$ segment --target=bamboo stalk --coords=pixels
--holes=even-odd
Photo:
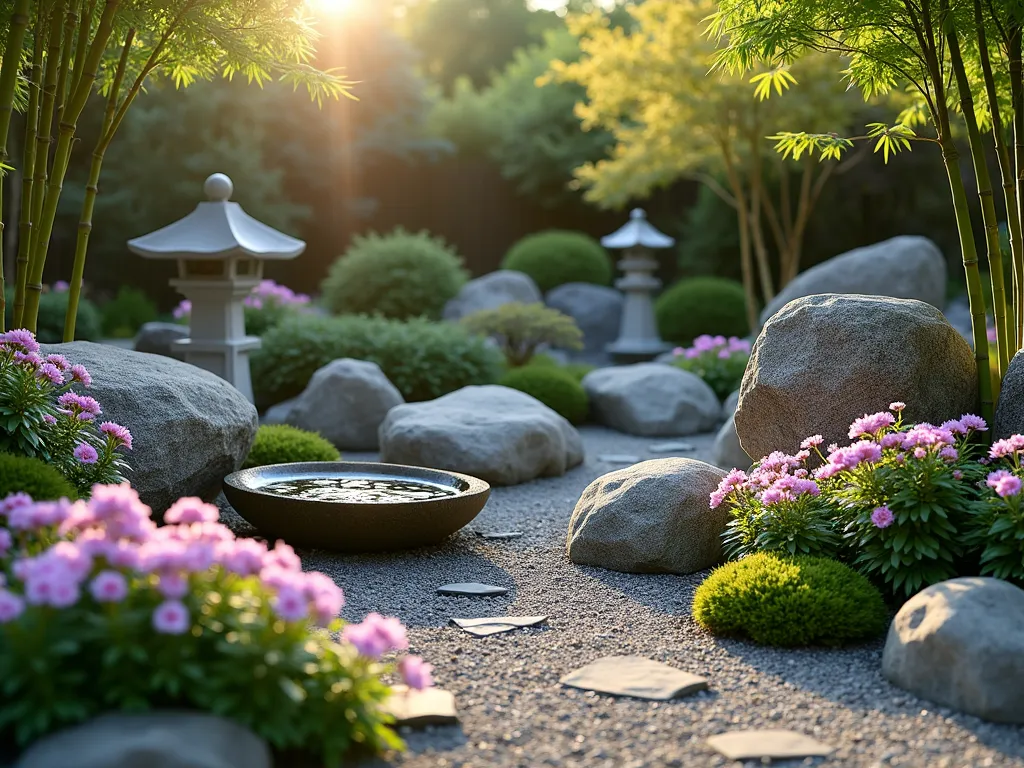
[[[67,11],[65,15],[63,43],[59,68],[59,75],[55,93],[56,100],[56,120],[59,125],[67,97],[67,85],[72,64],[71,59],[75,34],[79,24],[79,17],[77,11],[77,0],[68,0]]]
[[[1024,277],[1024,248],[1016,189],[1016,181],[1005,139],[1004,130],[996,85],[990,58],[981,0],[975,0],[974,5],[980,58],[992,125],[992,131],[1000,172],[1012,261],[1013,279],[1013,310],[1010,318],[1007,341],[1012,345],[1010,352],[1011,357],[1021,348],[1022,340],[1018,334],[1021,322],[1022,302],[1021,288]]]
[[[21,67],[21,58],[24,41],[29,21],[30,0],[16,0],[11,19],[0,70],[0,164],[8,164],[8,138],[14,107],[14,98],[17,80]],[[3,182],[0,180],[0,332],[6,331],[6,310],[5,281],[3,253],[4,235]]]
[[[105,152],[118,126],[115,120],[118,113],[117,102],[135,35],[135,29],[130,29],[126,35],[121,54],[108,97],[101,134],[94,149],[77,232],[75,256],[70,283],[68,308],[66,313],[63,334],[63,342],[74,342],[78,308],[81,296],[88,242],[91,233],[93,210],[99,189],[98,185]],[[136,82],[139,87],[133,87],[125,99],[129,106],[145,77],[144,71]]]
[[[957,33],[951,26],[945,33],[950,61],[957,84],[962,115],[968,130],[969,143],[983,216],[986,240],[989,269],[991,279],[998,354],[997,371],[1000,381],[1009,364],[1009,326],[1006,313],[1005,289],[998,223],[990,174],[988,169],[982,135],[977,121],[971,86],[964,64]]]
[[[1010,24],[1008,28],[1007,50],[1008,54],[1012,105],[1012,118],[1014,138],[1014,163],[1016,182],[1017,216],[1024,238],[1024,66],[1022,66],[1021,44],[1022,28],[1017,24]],[[1024,345],[1024,306],[1022,306],[1017,316],[1016,336],[1019,344]],[[1021,303],[1024,305],[1024,246],[1022,246],[1020,262],[1014,266],[1021,273]]]
[[[91,92],[102,56],[113,30],[113,23],[119,0],[106,0],[103,12],[84,64],[82,76],[79,82],[72,85],[72,95],[68,102],[60,124],[57,145],[47,187],[43,209],[38,224],[38,237],[32,257],[29,279],[38,284],[41,280],[62,186],[69,162],[78,120]],[[29,292],[26,298],[26,316],[34,322],[38,312],[39,292]]]
[[[63,30],[60,21],[64,6],[63,1],[53,4],[47,27],[47,43],[46,63],[36,136],[36,147],[33,185],[32,212],[33,222],[38,221],[43,205],[50,145],[52,141],[52,124],[55,107],[62,34]],[[34,301],[37,307],[42,287],[41,280],[42,274],[41,269],[38,277],[34,277],[39,230],[34,227],[29,254],[29,279],[26,283],[26,307],[31,307]],[[25,326],[34,333],[37,329],[37,311],[27,311],[24,320]]]
[[[16,266],[16,289],[13,322],[14,327],[23,327],[31,238],[33,224],[30,201],[32,196],[33,186],[32,170],[34,166],[34,162],[38,122],[40,83],[42,75],[42,51],[45,38],[44,29],[37,29],[33,42],[33,56],[29,87],[29,103],[25,118],[25,137],[23,149],[23,164],[21,210],[19,226],[19,247]]]

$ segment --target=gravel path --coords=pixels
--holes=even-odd
[[[396,555],[339,556],[321,552],[302,552],[305,566],[329,573],[346,591],[345,619],[357,620],[370,611],[399,616],[410,628],[411,650],[434,664],[436,683],[456,694],[462,725],[404,734],[411,750],[389,763],[407,768],[584,766],[591,768],[687,767],[741,765],[718,756],[704,744],[706,737],[735,728],[790,728],[815,737],[838,749],[833,758],[775,764],[952,768],[1024,765],[1024,727],[998,726],[932,706],[889,685],[880,673],[881,642],[851,650],[774,650],[734,641],[719,641],[701,630],[689,616],[692,595],[706,573],[685,576],[620,574],[569,564],[564,551],[566,526],[577,498],[589,482],[616,467],[596,460],[600,454],[626,454],[655,459],[647,447],[657,442],[590,427],[583,430],[588,461],[566,476],[493,491],[487,506],[471,526],[441,547]],[[638,654],[708,677],[711,691],[665,704],[621,699],[560,687],[560,676],[603,655]],[[549,615],[547,627],[476,639],[447,623],[449,619],[500,615]],[[477,581],[511,588],[506,596],[474,599],[436,596],[436,586],[458,581]],[[524,531],[523,538],[497,541],[478,538],[474,531]],[[710,447],[710,435],[691,439],[698,459]],[[373,459],[372,455],[347,455],[348,460]]]

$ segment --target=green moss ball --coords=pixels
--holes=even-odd
[[[581,384],[570,374],[558,367],[543,365],[528,365],[523,367],[511,369],[500,379],[499,384],[525,393],[537,399],[573,424],[579,424],[585,422],[589,409],[589,399]]]
[[[656,300],[655,313],[660,335],[664,340],[686,347],[698,336],[703,334],[744,337],[750,332],[746,308],[746,299],[743,286],[734,281],[716,277],[698,277],[680,281],[665,290]]]
[[[0,500],[14,493],[27,493],[34,501],[51,501],[63,498],[78,499],[78,493],[72,484],[54,467],[39,459],[4,453],[0,453]]]
[[[287,425],[264,425],[259,428],[253,445],[243,467],[247,468],[286,463],[340,461],[340,453],[332,444],[318,434]]]

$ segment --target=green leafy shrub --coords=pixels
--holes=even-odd
[[[64,324],[69,302],[69,294],[63,284],[57,284],[53,289],[45,291],[40,297],[36,336],[39,342],[49,344],[61,343],[63,339]],[[100,312],[95,304],[83,296],[80,299],[76,323],[75,340],[96,341],[102,337],[102,325]],[[13,327],[13,314],[15,293],[12,288],[5,289],[6,307],[5,317],[8,329]]]
[[[347,252],[333,263],[321,287],[325,306],[335,314],[366,314],[398,319],[421,317],[439,319],[446,303],[456,296],[468,278],[462,259],[450,245],[426,232],[411,234],[399,228],[387,235],[372,234],[355,237]]]
[[[543,365],[529,365],[509,370],[499,381],[499,384],[521,391],[535,398],[574,424],[580,424],[585,421],[589,410],[589,398],[579,381],[559,367]]]
[[[713,336],[705,334],[695,338],[692,348],[675,348],[672,363],[682,369],[696,374],[712,388],[719,399],[723,401],[733,392],[739,389],[750,356],[751,346],[749,342],[735,337]]]
[[[264,425],[259,427],[253,445],[243,466],[247,468],[286,463],[313,462],[328,462],[340,460],[340,453],[331,443],[316,433],[307,431],[288,425]]]
[[[868,640],[881,635],[888,627],[889,613],[880,592],[863,576],[842,563],[825,558],[804,557],[786,558],[769,553],[758,553],[717,568],[697,589],[693,604],[693,618],[704,628],[717,635],[747,638],[761,644],[788,647],[812,645],[836,646]]]
[[[578,282],[605,285],[609,284],[614,273],[612,260],[605,249],[594,239],[582,233],[564,230],[551,230],[526,236],[511,247],[502,263],[502,268],[522,272],[531,277],[543,293],[564,284]]]
[[[578,350],[583,348],[583,334],[571,317],[540,304],[527,304],[512,302],[493,309],[479,311],[462,318],[461,323],[473,333],[494,338],[500,344],[508,366],[513,368],[529,363],[540,345],[545,344],[560,348]]]
[[[408,402],[430,400],[469,385],[494,383],[499,376],[500,354],[482,339],[472,335],[455,323],[433,323],[419,318],[403,321],[361,316],[326,317],[313,315],[291,317],[268,331],[259,350],[252,354],[252,376],[258,406],[265,407],[300,394],[316,370],[337,358],[351,358],[375,362]]]
[[[49,501],[63,498],[76,499],[78,495],[73,485],[63,476],[59,470],[40,459],[0,452],[0,501],[15,493],[24,493],[37,501]]]
[[[270,550],[265,542],[238,538],[218,520],[218,508],[193,497],[180,499],[166,511],[162,528],[152,523],[151,511],[128,485],[96,486],[91,501],[75,507],[68,503],[19,505],[19,524],[3,530],[8,543],[0,557],[5,583],[0,588],[0,679],[4,681],[5,705],[0,723],[0,744],[14,741],[22,747],[48,733],[86,721],[106,711],[180,709],[213,712],[251,729],[278,751],[300,751],[327,768],[352,764],[352,750],[374,753],[403,747],[382,704],[392,692],[385,676],[419,689],[431,686],[430,665],[404,653],[397,662],[383,656],[408,649],[407,632],[399,620],[371,613],[359,624],[348,624],[338,617],[345,598],[341,589],[325,574],[303,571],[299,556],[281,541]],[[82,556],[82,552],[98,543],[114,545],[118,556]],[[174,566],[153,567],[153,556]]]
[[[715,277],[704,276],[683,280],[666,289],[655,302],[655,312],[660,334],[664,340],[683,346],[689,345],[694,339],[704,334],[743,337],[750,332],[747,316],[745,295],[742,285],[733,281]]]
[[[157,320],[159,312],[156,305],[140,290],[126,286],[121,286],[115,298],[102,305],[101,309],[103,333],[109,338],[132,338],[144,324]]]

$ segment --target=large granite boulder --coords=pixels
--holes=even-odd
[[[878,297],[827,294],[795,299],[769,320],[756,340],[741,386],[735,424],[743,450],[755,460],[776,450],[795,452],[804,438],[820,433],[828,443],[847,444],[850,422],[863,415],[883,411],[894,401],[906,402],[905,419],[938,423],[976,410],[978,396],[974,356],[966,342],[935,307],[919,301]]]
[[[582,438],[568,421],[529,395],[506,387],[489,385],[466,387],[432,401],[399,405],[389,412],[380,428],[380,457],[382,462],[407,464],[460,472],[480,478],[494,485],[513,485],[541,477],[559,476],[583,461]]]
[[[527,304],[542,302],[542,295],[534,280],[524,273],[511,270],[499,270],[467,282],[456,297],[450,300],[444,308],[443,315],[444,320],[458,320],[477,311],[496,308],[505,304],[515,302]]]
[[[1018,351],[1012,359],[1003,379],[995,411],[993,429],[993,439],[1003,439],[1014,434],[1024,434],[1024,351]]]
[[[284,417],[284,422],[301,429],[317,432],[341,450],[368,451],[378,449],[378,430],[389,410],[405,402],[400,392],[387,378],[376,363],[352,359],[339,359],[327,364],[315,372],[306,388],[290,405]]]
[[[890,627],[882,658],[883,673],[893,683],[926,700],[991,721],[1024,724],[1024,591],[1007,582],[991,578],[959,578],[935,584],[918,593],[902,606]]]
[[[106,714],[79,726],[60,731],[37,742],[22,756],[17,768],[196,768],[272,768],[272,757],[268,745],[252,732],[234,721],[198,712],[161,711],[141,714]]]
[[[259,423],[256,408],[227,381],[194,366],[162,356],[146,354],[88,342],[44,346],[44,353],[62,353],[73,363],[83,363],[93,378],[88,393],[99,401],[103,410],[101,418],[122,424],[132,432],[134,447],[127,457],[133,471],[127,477],[145,503],[160,514],[181,496],[198,496],[211,500],[218,494],[223,477],[238,469],[250,450]]]
[[[703,462],[685,458],[665,458],[642,462],[607,474],[597,479],[585,489],[572,514],[567,537],[567,552],[571,562],[630,573],[691,573],[714,566],[723,560],[721,538],[729,518],[729,511],[723,507],[712,511],[708,499],[724,476],[723,472]]]
[[[613,288],[585,283],[568,283],[549,291],[546,297],[547,305],[573,318],[584,335],[584,356],[604,356],[606,345],[613,342],[618,338],[624,301],[623,294]]]
[[[717,425],[721,418],[721,405],[713,390],[697,375],[673,366],[656,363],[642,363],[631,365],[598,369],[586,375],[582,383],[590,398],[592,410],[598,423],[629,434],[645,436],[683,436],[709,431]]]
[[[824,293],[868,295],[920,300],[941,309],[945,299],[947,284],[947,270],[945,258],[936,245],[927,238],[919,236],[900,236],[838,255],[803,272],[781,290],[762,312],[760,320],[762,324],[789,302],[797,298]]]
[[[750,468],[753,462],[743,449],[736,432],[734,413],[730,413],[726,421],[720,428],[715,437],[711,450],[710,463],[717,467],[727,470],[738,468],[745,471]]]
[[[190,334],[189,327],[178,323],[160,322],[151,322],[143,324],[135,338],[133,346],[135,351],[152,354],[157,354],[183,360],[183,354],[173,349],[173,342],[189,338]]]

